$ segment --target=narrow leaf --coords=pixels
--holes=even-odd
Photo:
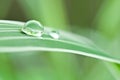
[[[112,62],[119,63],[120,63],[120,60],[119,60],[111,55],[109,54],[107,54],[96,47],[92,42],[85,38],[68,32],[62,31],[61,30],[59,31],[60,35],[60,39],[45,38],[29,36],[25,34],[22,32],[21,31],[21,27],[25,26],[23,22],[9,21],[0,21],[0,29],[1,27],[0,34],[0,52],[15,52],[32,51],[47,51],[64,52],[71,53],[87,56],[95,58]],[[46,30],[48,29],[49,31],[49,28],[46,28]]]

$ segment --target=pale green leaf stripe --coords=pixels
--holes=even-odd
[[[18,25],[15,27],[19,26],[23,26],[24,24],[24,22],[16,21],[4,20],[0,20],[0,24],[3,25],[3,24],[7,25],[11,25],[9,26],[14,25]]]
[[[40,38],[36,37],[28,36],[27,35],[22,33],[21,30],[20,32],[21,27],[25,24],[21,22],[8,21],[6,22],[4,21],[0,21],[0,24],[5,24],[1,26],[0,27],[5,29],[0,29],[0,51],[1,53],[8,52],[15,52],[32,51],[49,51],[64,52],[73,53],[82,55],[91,57],[99,59],[108,61],[118,63],[120,63],[120,59],[119,61],[118,59],[111,56],[98,49],[94,46],[93,47],[92,42],[90,45],[90,41],[86,39],[83,37],[73,34],[62,31],[60,31],[61,37],[59,40],[47,38]],[[13,27],[9,26],[9,24],[15,26],[20,26],[20,28],[16,30]],[[72,35],[71,37],[67,35]],[[10,29],[7,28],[12,28]]]
[[[0,30],[18,30],[20,28],[0,28]]]
[[[18,32],[18,30],[0,30],[0,32]]]

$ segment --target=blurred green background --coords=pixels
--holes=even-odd
[[[119,47],[120,49],[119,43],[120,37],[119,37],[120,15],[120,0],[0,0],[0,19],[8,20],[25,21],[33,19],[40,21],[44,26],[49,26],[58,29],[62,29],[68,31],[85,36],[91,39],[97,45],[101,48],[115,56],[119,57],[120,56],[119,51],[120,53]],[[105,62],[95,59],[83,56],[65,53],[45,52],[22,52],[22,53],[0,54],[0,80],[120,80],[120,69],[118,64],[109,64],[109,62],[106,66]]]

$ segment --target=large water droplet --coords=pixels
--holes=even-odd
[[[44,31],[44,28],[38,21],[34,20],[29,20],[31,21],[28,21],[25,23],[23,29],[22,27],[22,32],[23,32],[28,35],[34,36],[41,37]]]
[[[49,34],[52,38],[57,39],[59,39],[60,35],[59,36],[59,32],[55,31],[51,31]]]

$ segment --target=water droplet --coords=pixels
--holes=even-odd
[[[29,20],[31,21],[27,21],[24,25],[24,27],[22,27],[22,32],[23,32],[28,35],[34,36],[41,37],[44,31],[44,28],[38,21],[34,20]]]
[[[51,31],[49,34],[52,38],[57,39],[59,39],[60,35],[59,36],[59,32],[55,31]]]
[[[44,32],[44,35],[43,33],[42,38],[52,38],[48,33]]]

